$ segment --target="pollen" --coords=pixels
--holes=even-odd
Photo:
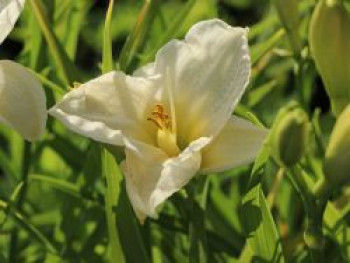
[[[175,130],[172,129],[172,120],[168,113],[166,112],[165,107],[161,104],[156,104],[154,108],[151,112],[149,117],[146,119],[156,125],[158,129],[157,132],[157,146],[161,149],[170,157],[176,156],[181,152],[177,144],[177,139]]]
[[[167,130],[171,130],[171,119],[169,115],[167,114],[165,109],[163,105],[161,104],[156,104],[150,115],[152,115],[146,119],[152,122],[159,128],[157,129]]]

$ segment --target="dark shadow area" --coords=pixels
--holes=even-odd
[[[310,108],[312,112],[317,108],[321,109],[322,114],[323,113],[327,113],[330,109],[330,102],[325,89],[322,81],[320,77],[317,77],[315,80],[314,84],[315,88],[314,87],[310,103]]]
[[[247,235],[247,237],[251,236],[252,233],[258,228],[261,223],[262,219],[262,215],[261,211],[259,207],[253,204],[253,200],[249,200],[242,205],[241,212],[242,210],[241,220],[242,224]],[[246,216],[246,215],[250,215],[249,217],[250,221],[245,220]]]

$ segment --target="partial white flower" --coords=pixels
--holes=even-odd
[[[29,72],[26,68],[17,63],[6,60],[0,60],[0,122],[6,124],[14,129],[22,135],[26,139],[32,141],[37,139],[44,133],[47,116],[46,107],[46,96],[40,83],[33,74]]]
[[[66,126],[74,131],[98,141],[109,144],[125,146],[126,159],[122,166],[125,175],[128,194],[135,211],[141,222],[147,216],[156,217],[158,206],[187,183],[194,176],[199,173],[217,172],[250,162],[254,159],[262,144],[267,132],[242,119],[231,115],[242,95],[248,82],[251,67],[247,41],[247,29],[232,27],[220,20],[215,19],[198,23],[191,28],[183,41],[174,40],[165,45],[157,54],[155,62],[140,69],[131,76],[126,75],[122,72],[111,72],[84,84],[67,94],[62,101],[50,110],[50,114],[62,121]]]
[[[12,30],[20,14],[23,9],[25,2],[25,0],[0,0],[0,44],[2,43],[7,36]]]
[[[46,97],[40,82],[24,67],[17,63],[6,60],[0,60],[0,123],[3,123],[11,127],[21,134],[26,139],[32,141],[37,139],[44,133],[47,118],[46,107]],[[0,45],[13,28],[25,4],[25,0],[0,0]]]

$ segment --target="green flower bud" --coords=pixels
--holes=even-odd
[[[348,56],[350,53],[350,16],[341,0],[320,0],[317,5],[314,11],[311,19],[310,28],[309,41],[312,53],[318,70],[323,81],[328,94],[331,100],[332,110],[336,116],[340,114],[350,100],[350,60]]]
[[[308,118],[306,114],[302,109],[293,107],[291,111],[287,112],[284,112],[283,116],[278,118],[280,119],[276,124],[273,131],[272,138],[272,145],[274,154],[277,160],[282,166],[289,167],[293,167],[301,158],[305,151],[308,127]]]
[[[350,103],[344,111],[340,114],[334,127],[330,139],[329,144],[327,148],[325,157],[323,170],[327,181],[334,185],[339,184],[346,183],[350,182]]]
[[[296,0],[273,0],[273,2],[278,12],[278,14],[283,25],[286,30],[292,47],[295,54],[300,54],[300,53],[302,46],[301,39],[298,30],[300,21],[299,18],[298,5],[298,1]]]

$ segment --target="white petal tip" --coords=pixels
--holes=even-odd
[[[0,121],[14,129],[23,136],[26,140],[33,141],[37,140],[41,137],[45,130],[47,117],[46,104],[46,99],[44,91],[40,83],[35,76],[24,67],[17,63],[6,60],[0,60]]]

